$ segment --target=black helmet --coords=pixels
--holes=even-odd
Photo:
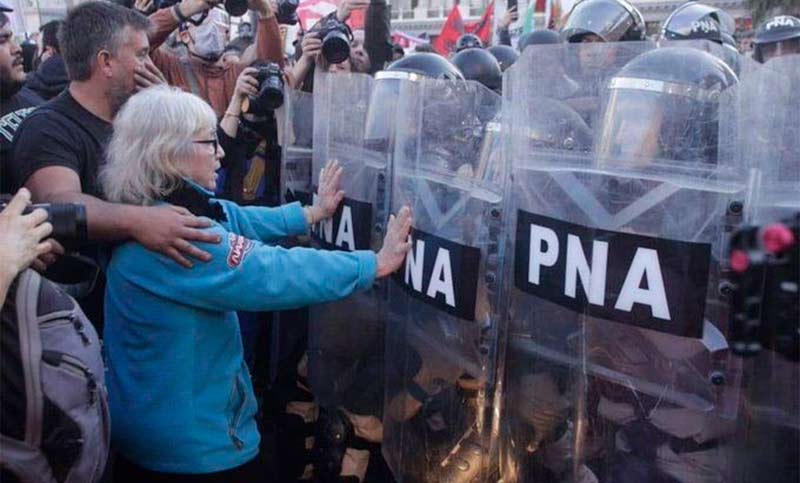
[[[411,54],[390,64],[385,70],[391,72],[406,72],[416,74],[433,79],[462,80],[465,79],[458,68],[445,58],[440,55],[433,53],[422,53]]]
[[[731,39],[732,31],[727,31],[730,27],[729,20],[730,16],[720,9],[696,2],[689,2],[675,9],[662,26],[662,38],[673,40],[702,39],[710,40],[722,44],[727,40],[723,37],[724,33]]]
[[[737,82],[735,74],[723,60],[699,49],[684,47],[666,47],[642,53],[624,66],[607,84],[608,94],[605,98],[605,108],[598,140],[600,158],[642,162],[650,162],[654,159],[673,161],[717,163],[719,108],[722,94]]]
[[[459,37],[456,43],[455,48],[456,53],[460,52],[463,50],[471,48],[483,48],[483,44],[479,37],[473,34],[467,33]]]
[[[645,23],[641,12],[625,0],[582,0],[574,6],[561,32],[565,41],[573,43],[581,42],[582,38],[591,34],[599,37],[606,42],[645,40]]]
[[[505,70],[515,63],[519,56],[518,52],[508,45],[495,45],[487,49],[495,58],[499,64],[502,72],[505,72]]]
[[[539,30],[526,33],[520,36],[517,44],[519,52],[523,52],[526,47],[530,45],[549,44],[556,44],[561,43],[561,37],[557,32],[550,30]]]
[[[373,149],[387,149],[393,128],[393,121],[402,82],[407,81],[415,82],[425,78],[456,81],[465,79],[457,67],[440,55],[432,53],[413,53],[392,63],[384,70],[377,73],[375,77],[376,84],[373,90],[366,122],[365,142]]]
[[[495,57],[489,52],[483,49],[467,49],[456,54],[451,60],[454,65],[459,68],[465,79],[479,82],[489,89],[499,92],[502,87],[502,73],[500,65]]]
[[[777,55],[781,55],[783,48],[789,48],[791,52],[797,53],[800,52],[800,19],[796,17],[785,15],[774,17],[763,23],[757,31],[753,42],[754,46],[753,59],[759,62],[764,62],[770,58]]]

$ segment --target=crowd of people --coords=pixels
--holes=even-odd
[[[678,386],[666,382],[649,412],[606,382],[593,384],[591,424],[565,416],[578,385],[555,363],[509,361],[505,400],[513,449],[501,446],[506,469],[478,436],[483,431],[452,408],[469,406],[476,421],[479,387],[487,385],[487,333],[500,337],[492,322],[479,329],[444,321],[436,330],[441,353],[383,327],[372,335],[369,358],[351,346],[334,355],[335,363],[313,353],[310,332],[336,315],[322,311],[285,316],[298,334],[290,344],[273,314],[384,292],[389,280],[413,287],[413,264],[426,273],[442,269],[439,260],[422,263],[418,236],[454,252],[445,235],[463,229],[447,215],[462,205],[452,193],[435,212],[430,192],[402,178],[426,169],[480,181],[505,199],[530,173],[500,162],[543,152],[567,159],[599,158],[597,170],[621,158],[639,168],[659,159],[678,165],[721,166],[726,143],[722,120],[740,81],[784,57],[800,57],[800,19],[786,14],[766,19],[756,33],[752,55],[737,51],[736,23],[725,11],[693,1],[680,7],[665,21],[658,39],[648,39],[643,15],[626,0],[580,0],[558,30],[537,30],[513,39],[508,29],[516,14],[511,8],[500,24],[497,45],[486,45],[475,35],[463,34],[448,59],[421,45],[411,52],[391,43],[390,6],[385,0],[341,0],[338,9],[298,36],[291,59],[284,52],[280,24],[293,21],[284,1],[247,0],[247,22],[231,40],[231,15],[218,0],[112,2],[93,0],[72,7],[65,18],[45,24],[28,73],[7,14],[13,10],[0,0],[0,194],[0,299],[3,303],[2,481],[211,482],[288,481],[388,482],[393,480],[478,482],[501,471],[506,481],[728,481],[709,454],[734,434],[715,418],[688,411],[657,422],[656,409]],[[90,404],[99,404],[96,433],[71,435],[67,418],[92,421],[87,412],[25,389],[52,382],[31,374],[26,361],[37,356],[51,366],[55,343],[45,335],[47,296],[37,296],[42,340],[28,345],[21,312],[24,274],[35,271],[57,287],[48,297],[73,297],[89,327],[69,318],[80,342],[102,339],[103,371],[83,369],[90,381]],[[365,236],[371,243],[334,249],[312,241],[325,223],[342,223],[354,160],[327,159],[308,168],[308,196],[288,192],[284,181],[286,144],[293,142],[316,153],[336,132],[364,156],[386,156],[391,197],[391,212]],[[493,319],[495,283],[487,262],[474,265],[483,280],[467,317],[443,292],[441,303],[463,320]],[[380,393],[366,408],[339,400],[333,409],[320,407],[314,384],[340,391]],[[453,333],[466,333],[464,367],[441,369]],[[637,345],[698,353],[657,337],[612,328],[620,339],[641,337]],[[334,94],[344,98],[326,107],[357,115],[350,130],[332,125],[342,120],[315,103]],[[568,345],[565,329],[537,322],[553,331],[537,334],[557,351]],[[497,264],[498,245],[513,244],[486,227],[490,241],[480,256]],[[332,369],[348,357],[360,360],[346,388]],[[510,332],[526,330],[525,306],[513,297]],[[622,225],[620,231],[682,239],[665,224],[649,231]],[[581,456],[608,464],[585,462],[566,448],[580,438],[597,439]],[[800,155],[786,148],[788,180],[799,180]],[[557,205],[552,185],[530,177],[542,197]],[[419,299],[398,297],[391,287],[388,296],[414,314],[433,309],[408,309]],[[364,10],[365,30],[353,32],[346,22],[358,10]],[[478,214],[460,241],[483,237]],[[616,197],[593,212],[604,214],[626,203]],[[635,446],[658,440],[641,464]],[[600,450],[599,426],[617,435]],[[797,461],[780,461],[787,477],[798,474]],[[401,436],[380,450],[387,433],[401,426]],[[388,359],[403,360],[400,376],[385,366]],[[26,424],[13,444],[13,418]],[[358,334],[359,325],[342,322],[339,330]],[[561,315],[549,306],[538,307],[546,318]],[[594,273],[588,267],[577,275],[584,285]],[[53,435],[45,428],[64,410]],[[384,323],[386,314],[357,314]],[[549,252],[559,240],[542,235]],[[427,88],[417,91],[407,86],[422,79]],[[34,437],[29,425],[43,411]],[[557,264],[555,257],[541,261],[541,269]],[[639,189],[630,184],[620,189],[627,195]],[[454,269],[471,263],[466,253]],[[372,205],[370,218],[384,212]],[[509,358],[519,348],[509,341]],[[427,295],[438,298],[432,282]]]

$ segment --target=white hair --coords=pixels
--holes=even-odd
[[[203,131],[209,132],[215,130],[217,123],[215,113],[207,103],[198,97],[174,87],[156,86],[145,90],[131,97],[117,114],[113,124],[114,132],[107,150],[107,161],[100,173],[100,181],[107,199],[112,202],[140,205],[148,205],[172,192],[178,185],[182,176],[178,168],[178,162],[193,153],[192,137]]]

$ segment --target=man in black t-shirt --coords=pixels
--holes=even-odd
[[[13,33],[10,28],[10,20],[5,13],[13,10],[0,0],[0,193],[11,193],[11,175],[9,171],[11,142],[17,129],[28,114],[44,101],[38,95],[23,87],[26,78],[23,69],[23,62],[22,49],[13,39]]]
[[[98,179],[98,171],[104,160],[104,152],[112,133],[112,120],[122,105],[137,89],[159,81],[152,73],[148,37],[149,21],[139,13],[109,2],[91,1],[79,5],[70,11],[59,32],[59,43],[71,81],[67,90],[32,113],[21,125],[14,139],[11,171],[15,187],[24,186],[30,190],[35,202],[64,203],[80,203],[86,207],[89,238],[94,243],[111,242],[133,238],[149,249],[163,253],[186,267],[192,267],[189,257],[207,261],[211,256],[189,242],[220,243],[219,237],[200,230],[210,225],[208,221],[195,217],[183,208],[130,206],[104,202]],[[205,0],[183,0],[181,7],[183,12],[194,12],[209,8]],[[97,289],[92,300],[102,300],[102,291]]]

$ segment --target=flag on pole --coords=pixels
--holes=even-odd
[[[472,33],[479,37],[484,44],[488,44],[492,36],[492,29],[494,6],[494,0],[492,0],[484,12],[480,20],[464,24],[457,2],[453,7],[444,24],[440,34],[432,43],[434,50],[438,53],[444,56],[448,56],[453,49],[459,37],[465,33]]]
[[[439,35],[432,43],[434,50],[441,55],[448,56],[453,49],[457,40],[464,32],[464,25],[457,2],[453,7],[445,22]]]

